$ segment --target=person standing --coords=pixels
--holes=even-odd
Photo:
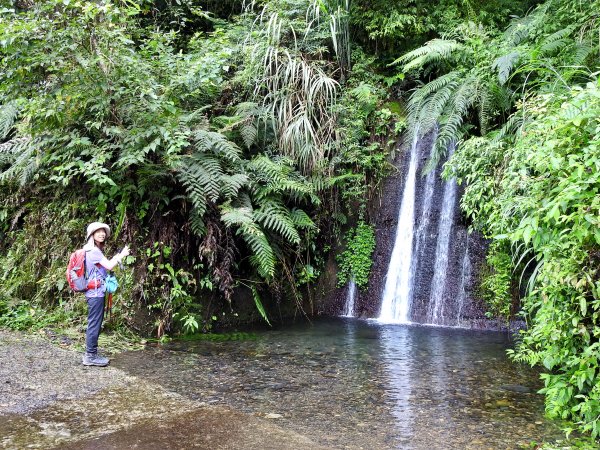
[[[86,242],[83,248],[85,252],[85,268],[88,281],[88,288],[85,294],[88,305],[88,317],[86,333],[86,350],[82,360],[83,365],[90,366],[105,366],[109,364],[109,359],[98,354],[98,340],[103,320],[104,312],[105,280],[108,272],[131,253],[127,245],[119,253],[109,260],[104,255],[105,240],[110,236],[110,226],[100,222],[94,222],[87,225]]]

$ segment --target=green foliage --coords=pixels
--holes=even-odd
[[[409,107],[413,123],[429,128],[439,122],[441,143],[445,146],[444,135],[456,140],[465,139],[446,166],[445,176],[453,176],[466,185],[461,205],[476,228],[493,241],[488,256],[489,272],[483,275],[482,295],[488,302],[491,313],[509,317],[513,310],[517,292],[521,295],[521,313],[529,327],[521,333],[519,345],[511,354],[516,360],[543,365],[547,414],[551,417],[571,420],[582,430],[597,438],[600,434],[600,405],[597,348],[600,301],[600,234],[599,125],[600,99],[598,82],[593,73],[598,63],[598,43],[592,32],[598,2],[575,3],[559,0],[547,0],[528,15],[514,20],[502,35],[480,34],[478,39],[466,35],[454,37],[461,45],[448,54],[423,49],[402,60],[440,75],[416,91]],[[461,91],[469,92],[465,83],[470,83],[471,101],[460,101]],[[419,61],[428,51],[439,57]]]
[[[372,73],[373,60],[357,50],[352,58],[356,61],[351,75],[348,79],[338,102],[340,145],[337,156],[333,160],[338,169],[335,175],[329,180],[329,184],[339,192],[349,210],[355,209],[359,205],[359,211],[363,211],[367,202],[377,190],[379,182],[393,170],[390,160],[398,143],[400,133],[406,125],[403,105],[399,102],[385,102],[387,94],[383,86],[383,78]]]
[[[267,323],[267,324],[271,325],[271,323],[270,323],[263,305],[257,290],[255,286],[252,286],[251,289],[253,298],[255,302],[256,307],[261,316]]]
[[[49,309],[67,297],[63,287],[54,293],[52,283],[61,283],[60,265],[79,242],[62,243],[53,255],[57,268],[17,268],[23,245],[32,241],[25,231],[29,220],[37,220],[42,207],[28,202],[43,185],[43,201],[71,212],[69,219],[77,222],[77,232],[59,223],[58,229],[77,240],[86,221],[99,216],[137,248],[170,248],[171,256],[140,253],[135,260],[123,293],[132,297],[115,309],[128,325],[136,320],[129,308],[151,307],[159,336],[171,329],[193,332],[211,325],[201,299],[211,285],[228,302],[239,280],[249,280],[279,292],[283,283],[296,288],[295,273],[306,283],[314,282],[324,259],[317,238],[322,223],[341,220],[343,213],[329,215],[330,205],[340,211],[348,205],[338,205],[344,185],[339,176],[353,167],[363,186],[381,174],[388,145],[361,146],[368,138],[365,131],[377,116],[379,140],[385,133],[391,112],[371,106],[364,118],[339,130],[340,116],[348,117],[354,106],[348,101],[339,109],[340,86],[350,77],[351,61],[347,1],[272,0],[243,9],[229,1],[215,7],[215,15],[226,18],[233,10],[242,13],[236,20],[220,21],[193,2],[110,1],[92,2],[53,0],[23,3],[23,7],[0,11],[0,191],[7,194],[0,204],[0,229],[4,242],[0,257],[6,260],[3,288],[8,298],[23,290],[22,300],[40,302],[47,296]],[[83,191],[85,208],[59,202],[57,198],[72,198]],[[380,105],[383,94],[379,92],[365,103]],[[301,298],[294,292],[295,304],[301,309]]]
[[[466,154],[477,148],[481,156],[473,159],[473,166],[469,167],[464,155],[459,154],[449,163],[458,177],[472,180],[463,201],[478,227],[498,241],[494,248],[510,245],[513,254],[511,263],[500,253],[489,255],[495,266],[503,269],[485,283],[500,295],[492,299],[494,308],[502,310],[501,283],[508,285],[507,270],[520,268],[520,286],[528,288],[522,302],[522,311],[530,328],[522,332],[521,341],[513,355],[518,360],[542,364],[549,372],[543,375],[548,416],[572,420],[596,438],[599,434],[598,415],[600,411],[597,346],[600,311],[600,177],[599,136],[600,92],[599,81],[595,80],[582,87],[574,86],[569,90],[558,93],[538,95],[528,103],[529,120],[511,146],[504,146],[503,164],[493,171],[483,162],[488,154],[491,161],[498,160],[498,144],[491,140],[479,139],[465,146]],[[510,296],[506,294],[504,309],[510,309]],[[471,207],[477,203],[486,204],[485,208]]]
[[[349,231],[346,236],[347,249],[338,257],[339,266],[338,277],[338,286],[343,286],[353,279],[358,287],[365,288],[368,283],[371,267],[373,262],[372,256],[375,246],[375,234],[373,226],[361,221],[357,226]]]
[[[503,35],[471,22],[460,25],[440,39],[435,39],[397,59],[395,64],[401,64],[404,72],[435,74],[432,80],[414,92],[409,103],[410,132],[423,135],[437,127],[436,150],[431,166],[435,165],[452,142],[458,142],[469,133],[485,136],[492,130],[505,123],[521,97],[523,87],[554,86],[559,82],[564,84],[590,73],[584,65],[592,66],[597,57],[592,50],[597,47],[589,27],[594,18],[594,6],[575,7],[569,2],[556,0],[545,2],[523,19],[515,20]],[[503,133],[516,131],[514,126],[505,129]],[[580,30],[579,36],[574,30]]]
[[[489,272],[482,272],[481,293],[488,307],[487,317],[504,317],[507,321],[511,318],[512,300],[513,263],[511,255],[503,249],[501,243],[497,242],[493,242],[487,254],[486,261]]]
[[[537,2],[528,0],[444,0],[433,2],[422,0],[401,0],[393,2],[383,0],[353,1],[352,8],[351,21],[361,41],[374,47],[378,53],[383,53],[383,58],[394,59],[398,52],[418,46],[434,37],[451,31],[464,22],[469,21],[480,23],[486,26],[501,29],[507,24],[511,16],[523,14]]]

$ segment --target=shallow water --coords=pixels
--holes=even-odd
[[[505,333],[397,325],[383,325],[376,322],[340,319],[257,333],[255,339],[219,342],[206,341],[173,343],[118,355],[111,364],[126,371],[207,404],[224,405],[240,411],[271,419],[278,425],[303,434],[319,444],[335,448],[469,449],[513,449],[561,436],[560,430],[542,417],[543,397],[535,392],[541,387],[536,372],[527,367],[511,363],[504,354],[510,343]]]

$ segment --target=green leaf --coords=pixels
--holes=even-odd
[[[260,314],[263,319],[271,326],[270,322],[269,321],[265,310],[263,306],[259,295],[257,290],[255,286],[251,286],[251,289],[255,303],[256,307]]]

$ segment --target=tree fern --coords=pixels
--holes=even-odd
[[[434,128],[438,123],[442,114],[448,106],[448,104],[452,101],[459,83],[457,79],[445,85],[432,94],[423,102],[419,106],[418,111],[415,111],[416,120],[419,124],[419,131],[422,136]]]
[[[4,165],[9,165],[4,171],[0,171],[0,183],[9,180],[17,180],[22,187],[31,179],[35,171],[39,167],[39,162],[35,148],[30,139],[25,137],[15,138],[0,145],[0,167]]]
[[[272,279],[275,273],[276,258],[268,239],[258,224],[254,221],[253,210],[247,207],[233,207],[229,204],[226,204],[221,207],[221,218],[226,225],[230,227],[237,227],[237,234],[241,236],[250,248],[253,254],[252,260],[261,276],[267,279]]]
[[[521,54],[517,51],[512,51],[494,60],[492,65],[492,69],[497,71],[498,75],[498,79],[501,85],[505,84],[509,77],[515,65],[520,60]]]
[[[466,47],[454,40],[435,39],[430,41],[423,46],[416,49],[406,54],[395,60],[392,64],[403,64],[403,71],[406,72],[416,68],[422,68],[427,65],[436,64],[449,58],[455,51],[464,49]]]
[[[288,210],[282,203],[271,200],[263,203],[259,209],[254,211],[253,218],[265,228],[273,231],[284,237],[289,243],[298,244],[300,241],[300,236],[296,228]]]
[[[449,84],[453,84],[456,85],[463,74],[461,71],[453,71],[444,75],[443,75],[420,87],[411,95],[407,108],[411,119],[417,119],[424,103],[428,100],[431,95],[440,90]]]
[[[0,141],[4,140],[8,135],[13,127],[16,121],[19,111],[16,102],[13,101],[0,105]]]

